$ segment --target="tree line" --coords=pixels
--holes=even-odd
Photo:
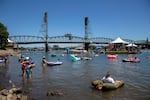
[[[8,27],[4,26],[4,24],[0,22],[0,49],[6,49],[7,43],[8,45],[8,41],[9,31],[8,33],[7,28]]]

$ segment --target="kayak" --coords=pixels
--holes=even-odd
[[[129,62],[138,63],[141,61],[139,60],[132,60],[124,59],[121,61],[125,62]]]
[[[57,61],[55,62],[47,62],[47,65],[52,66],[59,65],[63,64],[63,62]]]
[[[98,90],[112,90],[122,87],[124,85],[124,81],[122,80],[117,81],[114,83],[105,83],[101,80],[95,80],[91,82],[92,86],[93,86]]]

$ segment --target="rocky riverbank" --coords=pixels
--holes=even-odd
[[[4,89],[0,91],[0,100],[26,100],[29,98],[21,93],[23,93],[23,92],[21,88],[13,88],[9,89]]]
[[[0,56],[7,55],[14,56],[18,56],[20,54],[18,52],[12,49],[1,50],[0,48]]]

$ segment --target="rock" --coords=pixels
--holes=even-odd
[[[1,94],[5,96],[7,96],[9,92],[8,91],[7,89],[4,89],[0,91],[0,95]]]
[[[8,94],[7,96],[7,100],[12,100],[13,95],[12,94]]]
[[[20,100],[28,100],[28,97],[26,96],[22,96]]]
[[[9,88],[9,93],[14,93],[18,94],[22,93],[22,89],[20,88],[11,88],[10,90]]]
[[[0,100],[7,100],[7,97],[3,95],[0,94]]]
[[[13,94],[13,90],[11,89],[7,91],[9,91],[9,93]]]
[[[6,89],[4,89],[0,91],[0,100],[27,100],[27,96],[24,96],[22,93],[22,88],[12,88],[8,90]]]
[[[55,91],[53,92],[47,92],[47,96],[63,96],[65,94],[61,92],[57,92]]]
[[[20,100],[22,96],[22,94],[17,94],[17,99],[19,99]]]

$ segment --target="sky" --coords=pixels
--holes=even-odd
[[[88,17],[89,21],[89,29],[92,34],[88,37],[102,37],[116,39],[114,38],[120,37],[124,39],[139,40],[146,40],[146,38],[150,39],[150,0],[0,0],[0,22],[4,24],[7,28],[10,35],[10,36],[19,35],[27,35],[40,36],[44,36],[44,35],[41,31],[43,22],[44,14],[46,11],[48,14],[48,34],[50,37],[53,36],[61,36],[67,33],[69,33],[73,35],[73,36],[77,36],[84,37],[85,32],[84,19],[86,17]]]

